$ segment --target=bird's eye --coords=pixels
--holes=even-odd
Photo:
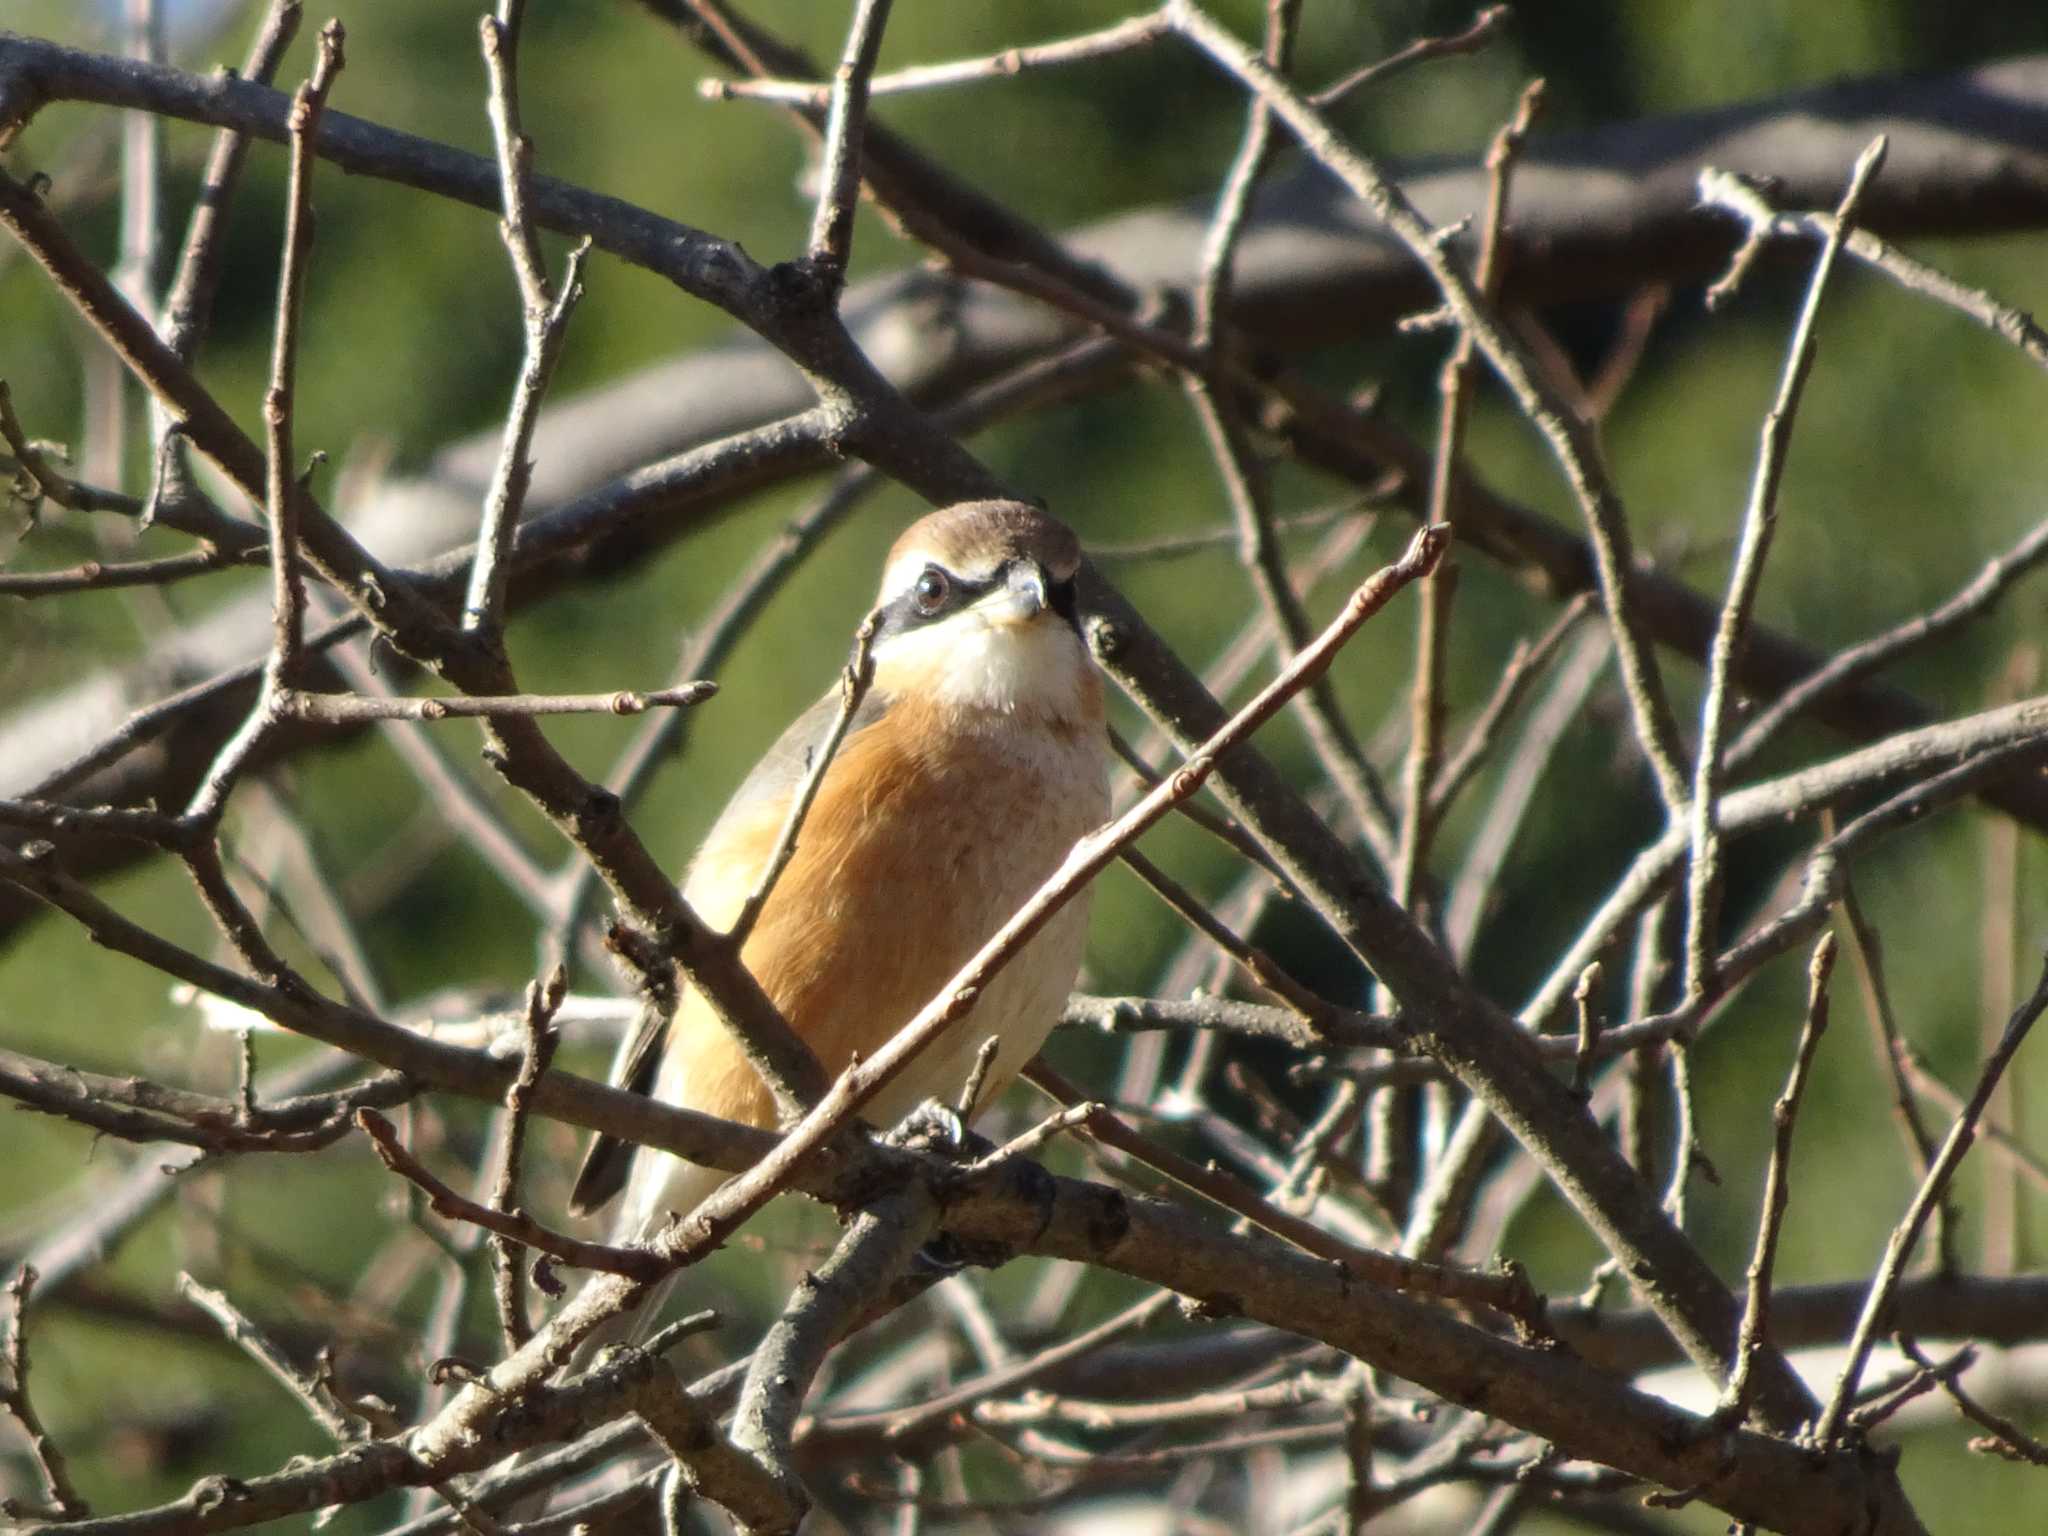
[[[946,573],[938,566],[926,566],[912,586],[912,598],[919,612],[926,616],[935,615],[943,608],[951,592],[951,583]]]

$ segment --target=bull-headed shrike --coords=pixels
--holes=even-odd
[[[1061,863],[1072,844],[1107,817],[1107,737],[1101,682],[1077,627],[1073,594],[1081,547],[1066,525],[1022,502],[986,501],[954,505],[916,521],[892,547],[881,582],[869,688],[819,786],[793,855],[743,945],[741,959],[829,1074],[872,1054],[933,997]],[[1059,1016],[1081,961],[1087,925],[1086,894],[1063,907],[990,983],[971,1011],[866,1108],[867,1119],[886,1127],[929,1098],[956,1104],[986,1039],[1000,1042],[971,1112],[996,1097],[1036,1052]],[[710,926],[730,929],[772,855],[790,806],[841,703],[835,690],[793,723],[737,789],[690,865],[683,896]],[[771,1094],[706,1001],[694,993],[623,1046],[615,1075],[622,1085],[673,1104],[764,1129],[778,1123]],[[593,1211],[624,1190],[613,1232],[620,1242],[642,1239],[716,1189],[725,1173],[599,1137],[572,1196],[577,1211]]]

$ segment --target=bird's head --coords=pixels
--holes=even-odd
[[[891,549],[878,599],[881,618],[873,645],[876,688],[888,694],[925,698],[934,705],[1078,721],[1100,714],[1100,684],[1076,623],[1074,581],[1081,559],[1079,540],[1065,524],[1032,506],[1012,501],[980,501],[950,506],[912,523]]]

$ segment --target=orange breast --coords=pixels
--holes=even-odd
[[[854,1052],[869,1055],[939,991],[1008,916],[1055,870],[1073,842],[1106,814],[1101,724],[1061,730],[1012,717],[959,715],[903,702],[843,744],[823,783],[795,853],[743,952],[745,962],[830,1073],[842,1070]],[[1086,912],[1079,906],[1025,947],[962,1027],[978,1042],[992,1032],[1028,1029],[1033,1037],[998,1058],[1007,1077],[1035,1050],[1075,975]],[[766,1127],[775,1123],[770,1098],[735,1043],[699,999],[679,1012],[659,1095],[720,1116]],[[728,925],[771,850],[786,806],[768,802],[701,850],[686,889],[708,922]],[[963,1073],[961,1050],[943,1042],[921,1060],[892,1102],[909,1103],[952,1087],[935,1079]]]

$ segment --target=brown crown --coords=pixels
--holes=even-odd
[[[891,549],[888,564],[892,567],[907,553],[926,557],[957,573],[992,570],[1007,559],[1022,557],[1036,560],[1054,581],[1069,579],[1077,570],[1082,556],[1079,540],[1069,527],[1036,507],[1017,501],[989,500],[956,504],[927,515],[908,527]]]

